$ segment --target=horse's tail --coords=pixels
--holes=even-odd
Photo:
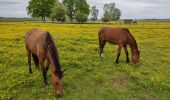
[[[38,68],[39,64],[39,60],[37,56],[33,54],[32,53],[33,60],[36,67]]]
[[[101,41],[100,36],[98,36],[99,40],[99,45]]]
[[[99,42],[99,46],[101,42],[101,36],[100,38],[101,33],[101,29],[98,33]]]

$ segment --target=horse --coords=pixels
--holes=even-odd
[[[133,21],[133,24],[137,24],[137,21]]]
[[[119,58],[121,51],[121,50],[123,46],[126,56],[126,62],[130,62],[129,59],[128,54],[129,56],[128,52],[127,45],[129,45],[131,49],[132,55],[131,57],[132,61],[135,65],[139,64],[140,61],[139,60],[140,55],[138,49],[137,43],[135,39],[132,35],[128,29],[124,28],[114,28],[108,27],[104,27],[100,29],[98,33],[99,39],[100,56],[102,59],[103,57],[103,49],[106,43],[107,42],[111,44],[115,44],[118,45],[118,50],[117,57],[115,63],[118,63]]]
[[[62,94],[62,85],[61,87],[63,80],[63,71],[62,73],[59,61],[59,56],[58,52],[57,47],[56,47],[53,39],[48,31],[44,31],[37,29],[33,29],[29,31],[25,34],[25,45],[27,53],[28,58],[29,70],[29,74],[32,74],[31,61],[31,54],[33,59],[33,60],[36,67],[37,68],[42,70],[42,73],[45,85],[47,85],[47,80],[46,76],[49,66],[50,64],[51,66],[51,73],[52,73],[50,82],[51,84],[58,96],[61,96]],[[42,67],[39,67],[40,66]]]

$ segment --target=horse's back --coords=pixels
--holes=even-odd
[[[115,28],[107,27],[103,27],[99,32],[98,34],[100,39],[102,39],[112,44],[116,44],[125,43],[128,41],[128,38],[130,34],[129,30],[125,28]]]
[[[47,37],[48,33],[47,31],[43,31],[38,29],[33,29],[29,31],[28,31],[25,36],[25,37],[27,41],[32,40],[36,40],[41,41],[42,39],[42,42],[44,38],[45,39]]]
[[[33,29],[29,31],[28,31],[25,36],[25,40],[26,48],[28,49],[33,53],[37,55],[37,53],[45,53],[46,51],[45,50],[47,45],[46,41],[49,34],[47,31],[43,31],[38,29]]]
[[[129,32],[130,31],[126,28],[114,28],[108,27],[105,27],[101,28],[101,29],[98,34],[99,35],[105,34],[106,35],[115,35],[119,36],[128,34]]]

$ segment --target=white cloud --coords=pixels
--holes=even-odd
[[[27,15],[26,8],[28,4],[28,0],[7,0],[3,1],[5,0],[0,0],[0,16],[5,17],[29,17]]]
[[[103,14],[103,6],[106,2],[107,3],[115,2],[117,7],[121,9],[122,13],[121,19],[122,18],[170,18],[170,0],[87,0],[87,1],[91,6],[96,5],[96,6],[99,10],[99,13],[100,19]],[[27,14],[26,9],[29,0],[0,0],[0,16],[7,17],[28,17]]]
[[[96,5],[99,10],[100,10],[99,14],[100,18],[103,14],[103,5],[106,3],[115,2],[117,7],[122,10],[122,14],[121,18],[170,18],[170,9],[169,11],[170,5],[170,1],[168,0],[97,0],[99,1],[93,0],[87,0],[91,6],[94,5]]]

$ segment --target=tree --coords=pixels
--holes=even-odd
[[[121,11],[117,8],[115,8],[114,11],[113,11],[111,16],[112,20],[116,21],[120,19],[121,13]]]
[[[90,13],[89,5],[87,4],[86,0],[76,0],[75,4],[76,2],[76,8],[75,6],[76,13],[75,18],[79,23],[83,23],[87,21],[89,13]]]
[[[42,22],[43,21],[47,20],[44,18],[49,17],[50,17],[50,16],[52,9],[54,6],[56,0],[30,0],[29,3],[29,4],[27,8],[28,15],[31,15],[33,17],[37,17],[37,18],[41,17],[42,18]]]
[[[76,2],[75,7],[76,12],[77,11],[81,11],[80,12],[85,14],[88,15],[89,15],[90,11],[89,7],[91,7],[87,4],[86,0],[76,0],[75,4]]]
[[[91,9],[91,13],[90,11],[92,18],[91,16],[91,20],[96,21],[97,19],[99,10],[95,8],[97,7],[96,6],[92,6]]]
[[[53,22],[54,20],[55,19],[58,21],[65,22],[66,20],[66,11],[64,5],[58,2],[57,2],[54,7],[52,11],[51,17]]]
[[[71,22],[73,21],[75,12],[75,1],[77,0],[63,0],[63,4],[66,6],[67,12],[67,16],[70,18]]]
[[[110,18],[109,16],[109,22],[111,20],[116,21],[114,20],[118,21],[116,20],[120,19],[121,13],[120,9],[119,9],[115,7],[115,3],[108,3],[110,4],[105,4],[103,9],[104,9],[105,12],[104,15],[103,19],[105,17],[106,19],[106,14],[110,13],[109,14]],[[107,14],[107,16],[108,16],[108,15]]]
[[[106,10],[105,9],[104,15],[102,19],[103,22],[109,22],[110,20],[110,15],[108,11]]]
[[[86,1],[87,0],[63,0],[63,4],[65,5],[67,10],[67,14],[71,21],[72,22],[74,18],[75,20],[75,16],[77,12],[79,16],[80,15],[79,11],[80,12],[83,14],[81,15],[86,14],[84,15],[88,17],[90,10],[89,11],[89,6]]]
[[[77,11],[75,15],[75,19],[80,23],[83,23],[87,21],[87,15],[86,14],[79,11]]]

